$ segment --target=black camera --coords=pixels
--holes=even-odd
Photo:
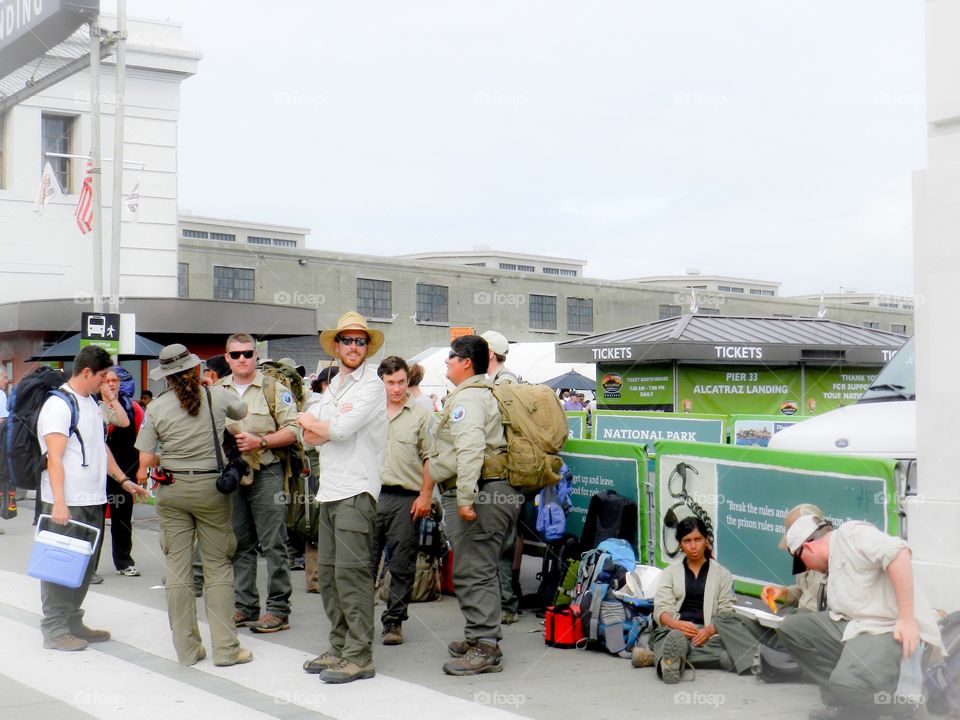
[[[249,472],[249,466],[241,457],[235,457],[229,461],[220,473],[216,482],[216,487],[219,492],[223,494],[230,494],[237,490],[241,479]]]

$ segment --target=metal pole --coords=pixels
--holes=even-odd
[[[117,0],[117,28],[114,133],[114,153],[112,203],[110,282],[109,311],[113,313],[119,313],[119,291],[121,244],[123,161],[124,135],[125,89],[126,0]]]
[[[92,187],[93,237],[93,284],[94,312],[103,312],[103,256],[102,233],[101,181],[100,134],[100,30],[97,16],[90,24],[91,49],[90,54],[91,102],[91,130],[90,153]]]

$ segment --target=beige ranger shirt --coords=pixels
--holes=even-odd
[[[795,584],[787,587],[787,595],[784,605],[795,605],[799,608],[815,612],[819,610],[818,604],[820,587],[825,579],[825,575],[817,571],[809,570],[795,576]]]
[[[206,470],[217,471],[217,459],[206,392],[201,389],[201,407],[197,416],[191,416],[182,408],[175,392],[171,390],[163,393],[152,401],[148,407],[135,444],[137,450],[147,453],[158,452],[159,444],[160,464],[176,476],[176,471],[191,470]],[[214,386],[209,388],[213,406],[213,413],[217,428],[217,438],[222,441],[225,417],[238,420],[245,416],[247,408],[235,393],[222,387]]]
[[[513,383],[518,383],[518,377],[504,365],[501,365],[493,375],[487,377],[492,385],[497,385]]]
[[[881,634],[892,633],[898,616],[898,607],[892,583],[886,571],[889,565],[908,545],[904,540],[887,535],[869,523],[857,521],[847,521],[829,534],[829,569],[827,577],[827,600],[830,617],[834,620],[848,620],[842,639],[846,641],[862,634]],[[943,644],[934,614],[914,575],[914,613],[921,639],[944,652]]]
[[[477,483],[481,479],[484,457],[506,453],[506,441],[500,412],[485,375],[474,375],[461,383],[446,399],[443,415],[435,427],[433,448],[430,454],[430,471],[432,479],[443,488],[449,488],[452,480],[456,481],[458,506],[468,506],[474,504],[478,491]]]
[[[400,487],[407,490],[421,491],[423,483],[423,464],[428,458],[432,442],[430,434],[433,417],[415,399],[408,397],[403,407],[395,417],[389,420],[387,431],[387,437],[380,476],[382,485]]]
[[[258,369],[252,381],[246,389],[241,398],[247,408],[247,415],[239,424],[239,430],[261,436],[274,432],[279,429],[288,428],[294,433],[297,443],[302,443],[302,431],[297,422],[298,410],[292,394],[282,383],[276,382],[276,394],[275,403],[276,419],[271,415],[270,406],[265,395],[263,373]],[[249,461],[254,468],[271,464],[279,460],[271,450],[268,448],[244,454],[245,459],[249,456]],[[218,385],[229,388],[235,395],[239,395],[235,386],[233,375],[229,375],[219,381]]]

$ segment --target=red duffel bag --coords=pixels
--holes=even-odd
[[[581,615],[581,610],[579,605],[562,604],[548,607],[545,614],[544,633],[545,644],[552,647],[563,648],[574,648],[585,637]]]

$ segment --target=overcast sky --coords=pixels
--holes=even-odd
[[[783,294],[835,292],[840,288],[907,294],[912,291],[911,172],[925,166],[923,3],[919,0],[809,0],[802,2],[686,0],[419,2],[188,0],[128,0],[128,14],[180,22],[188,45],[204,54],[197,75],[183,83],[179,139],[179,207],[199,214],[310,227],[310,247],[373,254],[490,248],[584,259],[587,276],[616,279],[687,271],[781,281]]]

